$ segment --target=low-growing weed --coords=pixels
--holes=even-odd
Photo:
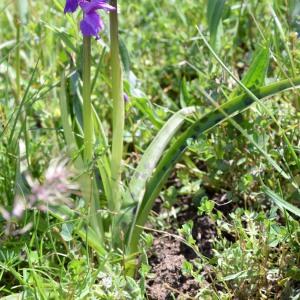
[[[276,207],[272,207],[268,213],[251,211],[239,208],[225,216],[222,212],[214,207],[214,201],[204,200],[199,209],[199,214],[206,214],[214,224],[216,235],[212,243],[212,257],[205,257],[201,256],[195,259],[193,263],[185,262],[183,266],[183,271],[191,275],[199,282],[200,288],[199,299],[218,299],[296,299],[300,296],[298,287],[299,277],[299,255],[300,239],[299,222],[287,214],[283,215]],[[191,232],[192,224],[185,224],[179,232],[184,236],[190,247],[194,248],[195,244]]]

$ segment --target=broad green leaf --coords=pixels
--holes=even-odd
[[[79,170],[83,170],[84,168],[83,160],[79,154],[79,150],[75,139],[71,124],[70,115],[65,92],[66,89],[65,84],[65,78],[64,74],[62,74],[61,81],[60,98],[60,102],[61,120],[65,138],[66,139],[67,149],[69,153],[70,158],[74,159],[74,163],[76,168]]]
[[[109,54],[108,49],[105,47],[104,46],[100,56],[99,61],[98,61],[95,74],[94,74],[91,86],[91,94],[93,94],[94,89],[95,89],[98,78],[101,76],[101,72],[100,72],[102,67],[105,66],[104,59],[105,61],[106,56],[110,55]]]
[[[75,136],[79,135],[82,136],[82,100],[79,93],[79,81],[78,74],[74,73],[69,80],[71,88],[72,102],[74,113],[74,122],[76,126],[72,126],[72,121],[70,118],[70,114],[65,92],[65,79],[61,78],[62,86],[60,100],[62,119],[61,117],[65,136],[67,143],[70,157],[75,158],[75,165],[78,170],[84,171],[84,167],[82,157],[79,155],[81,144],[79,148]],[[109,150],[105,151],[97,160],[97,162],[106,198],[109,202],[111,198],[110,177],[111,177],[110,170]],[[95,133],[98,140],[99,138],[99,145],[104,149],[108,149],[108,142],[100,119],[94,107],[93,108],[93,113],[95,128]],[[81,187],[86,187],[86,185],[83,181]]]
[[[147,180],[149,180],[153,172],[172,138],[173,138],[187,118],[188,117],[194,115],[198,110],[194,107],[188,107],[182,109],[173,115],[165,124],[148,147],[144,154],[135,171],[129,184],[128,190],[125,196],[125,207],[122,208],[125,209],[124,213],[119,221],[122,227],[124,223],[127,224],[132,220],[131,213],[131,208],[137,205],[139,211],[139,209],[141,204],[145,193]]]
[[[135,107],[136,107],[147,117],[156,128],[161,128],[163,124],[160,119],[156,116],[155,111],[152,105],[148,99],[147,98],[139,97],[140,98],[133,99],[132,105]]]
[[[147,149],[143,155],[141,160],[136,168],[132,178],[129,185],[129,191],[132,198],[135,203],[140,202],[143,197],[146,183],[149,179],[153,171],[156,167],[159,160],[163,154],[167,146],[171,140],[183,124],[187,117],[194,115],[197,111],[195,107],[188,107],[183,109],[182,109],[176,113],[169,119],[156,136]]]

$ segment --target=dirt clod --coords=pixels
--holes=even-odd
[[[162,237],[155,240],[152,250],[153,251],[150,257],[150,263],[152,267],[152,271],[155,275],[154,279],[149,280],[148,285],[149,298],[153,300],[158,300],[173,299],[171,296],[172,294],[178,297],[178,299],[189,299],[194,296],[198,288],[198,285],[196,281],[183,275],[181,270],[185,257],[181,253],[180,241],[179,241],[172,237],[168,236],[166,237]]]

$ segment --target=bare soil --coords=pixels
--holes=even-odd
[[[191,260],[196,257],[195,252],[183,243],[177,238],[172,235],[163,235],[156,232],[155,237],[154,244],[149,254],[149,262],[152,268],[151,272],[154,278],[148,280],[148,295],[149,299],[154,300],[183,299],[194,299],[200,286],[193,278],[187,277],[182,273],[182,265],[185,260]],[[180,205],[182,209],[172,224],[171,229],[167,232],[177,235],[177,229],[190,220],[194,222],[193,233],[193,237],[196,241],[198,247],[202,254],[208,257],[212,257],[212,243],[216,233],[214,225],[207,216],[199,217],[197,214],[197,209],[190,199],[184,199]],[[232,210],[231,204],[223,204],[225,197],[216,196],[214,200],[221,205],[217,208],[227,213]],[[161,202],[156,203],[156,210],[160,210]]]

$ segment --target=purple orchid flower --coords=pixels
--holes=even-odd
[[[104,29],[104,24],[101,18],[96,11],[102,9],[106,11],[112,11],[116,9],[108,4],[106,0],[90,0],[92,1],[84,0],[66,0],[65,13],[70,12],[74,12],[80,6],[84,13],[83,19],[80,23],[80,27],[81,31],[84,36],[94,36],[99,39],[99,33]]]
[[[76,11],[79,5],[79,0],[67,0],[66,3],[64,10],[65,15],[67,13],[72,13]]]

